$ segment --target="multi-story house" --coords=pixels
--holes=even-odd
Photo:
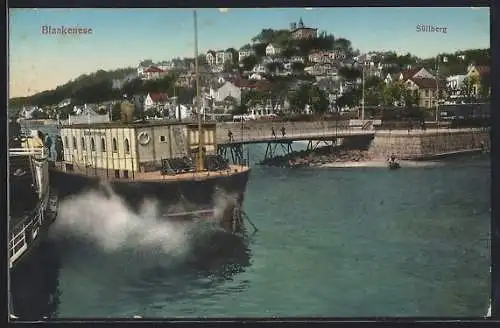
[[[232,60],[232,52],[228,51],[218,51],[216,54],[216,65],[223,65],[227,62],[231,62]]]
[[[254,66],[251,72],[253,73],[264,74],[268,73],[268,69],[264,66],[266,65],[258,64]]]
[[[300,56],[292,56],[289,61],[292,63],[304,63],[304,58]]]
[[[270,43],[270,44],[267,45],[265,50],[266,52],[266,56],[276,56],[280,54],[281,52],[281,48],[276,45],[274,45]]]
[[[446,78],[446,83],[448,95],[451,99],[459,98],[461,96],[461,92],[467,78],[467,75],[454,75]]]
[[[212,50],[209,50],[206,55],[206,61],[209,66],[214,66],[216,63],[216,52]]]
[[[144,100],[144,109],[147,110],[154,109],[158,110],[162,110],[166,104],[167,104],[169,99],[167,94],[165,93],[148,93]]]
[[[250,46],[246,45],[248,46],[244,46],[239,50],[238,55],[238,60],[239,62],[243,61],[243,59],[253,55],[255,55],[255,53],[254,49]]]
[[[404,71],[399,74],[399,80],[401,81],[405,81],[411,78],[422,78],[435,79],[435,76],[430,73],[429,71],[424,68],[416,68],[412,69],[409,69]]]
[[[301,17],[297,25],[296,23],[292,23],[291,26],[290,32],[293,39],[297,40],[304,39],[316,38],[317,36],[317,28],[305,27]]]
[[[231,97],[235,99],[238,105],[239,104],[241,103],[241,89],[232,83],[230,82],[225,82],[223,85],[214,92],[210,92],[216,102],[220,102],[224,101],[227,97]]]
[[[157,79],[165,75],[166,73],[165,71],[155,66],[151,66],[143,71],[142,78],[144,80],[150,80]]]
[[[467,72],[467,78],[471,81],[472,87],[472,94],[476,96],[480,94],[481,87],[483,83],[487,83],[486,81],[489,77],[490,71],[490,67],[485,65],[477,65],[473,63],[469,65]],[[491,87],[490,90],[491,93]]]
[[[432,108],[436,106],[436,102],[438,93],[438,90],[440,90],[440,94],[444,93],[445,83],[442,81],[438,81],[434,78],[420,77],[414,77],[408,79],[404,82],[406,87],[410,90],[414,91],[418,96],[418,106],[425,108]]]

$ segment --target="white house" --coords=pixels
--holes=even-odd
[[[212,66],[216,64],[216,53],[214,51],[210,50],[211,51],[208,51],[205,57],[207,62],[209,66]]]
[[[460,96],[461,87],[462,88],[467,77],[467,75],[454,75],[446,78],[446,83],[449,93],[450,98],[456,98]]]
[[[220,102],[224,101],[227,97],[231,97],[236,99],[237,103],[240,104],[241,102],[241,89],[230,82],[226,82],[219,88],[213,93],[211,94],[216,102]]]
[[[435,77],[428,71],[424,68],[417,68],[415,69],[410,69],[400,73],[399,80],[404,81],[414,78],[423,78],[434,79]]]
[[[155,108],[158,109],[163,109],[159,107],[162,107],[167,103],[168,99],[168,95],[164,93],[148,93],[144,100],[144,109],[147,110]]]
[[[157,79],[164,75],[166,72],[163,70],[155,66],[151,66],[143,71],[142,78],[142,79],[147,80]]]
[[[265,51],[267,56],[275,56],[280,54],[281,53],[281,49],[277,46],[270,43],[270,44],[267,45]]]
[[[261,74],[257,73],[255,73],[251,74],[248,78],[250,80],[263,80],[264,78]]]
[[[58,108],[62,108],[71,104],[71,99],[69,98],[67,99],[65,99],[58,104],[57,106]]]
[[[241,48],[238,53],[238,59],[240,63],[244,58],[246,58],[255,54],[255,52],[252,48],[248,48],[249,47],[245,48]]]
[[[252,70],[253,73],[264,74],[265,74],[269,71],[267,69],[264,65],[260,64],[258,64],[254,66]]]
[[[232,61],[232,53],[229,51],[218,51],[216,54],[216,65],[223,65],[227,62],[230,61],[228,62]]]

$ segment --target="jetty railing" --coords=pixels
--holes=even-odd
[[[280,128],[274,130],[274,135],[271,129],[256,127],[245,128],[240,130],[235,125],[234,129],[226,129],[225,136],[223,131],[217,134],[217,143],[220,144],[243,143],[248,142],[256,142],[260,140],[264,142],[273,139],[298,139],[302,138],[305,140],[312,138],[325,137],[348,136],[372,134],[374,130],[363,130],[362,127],[344,126],[328,126],[318,127],[317,129],[309,128],[285,128],[285,133],[283,134]],[[229,130],[231,133],[231,140],[229,139],[228,132]]]

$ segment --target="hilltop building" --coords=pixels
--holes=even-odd
[[[302,18],[301,17],[297,25],[297,23],[291,23],[291,34],[292,38],[296,40],[305,39],[316,38],[317,36],[317,30],[319,29],[304,26],[304,24],[302,20]]]

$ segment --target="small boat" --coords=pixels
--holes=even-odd
[[[399,163],[395,161],[390,161],[389,164],[389,169],[393,170],[398,169],[402,168],[401,167]]]

